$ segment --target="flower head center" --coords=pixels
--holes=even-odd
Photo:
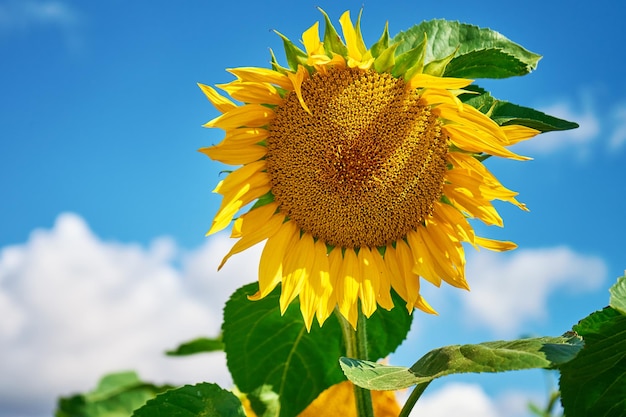
[[[405,82],[388,74],[358,69],[341,68],[319,73],[304,81],[301,87],[302,96],[311,114],[302,107],[295,92],[290,93],[276,110],[267,141],[267,171],[271,179],[272,191],[281,211],[303,230],[331,245],[341,247],[382,246],[402,238],[412,229],[416,228],[432,211],[433,203],[441,197],[448,147],[447,139],[442,135],[439,122],[417,91],[408,89]]]

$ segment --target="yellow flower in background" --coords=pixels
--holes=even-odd
[[[308,330],[315,316],[321,326],[335,308],[356,328],[359,307],[368,318],[379,306],[392,309],[391,288],[406,301],[406,308],[435,312],[420,294],[420,277],[437,286],[443,281],[455,287],[469,289],[464,273],[465,259],[463,242],[497,251],[513,249],[515,244],[477,237],[467,218],[477,218],[489,225],[502,226],[502,220],[491,203],[495,198],[525,208],[485,167],[478,155],[490,155],[519,160],[527,159],[508,150],[508,146],[538,134],[535,129],[514,125],[501,127],[484,114],[456,98],[473,80],[441,77],[441,65],[424,65],[424,55],[400,63],[394,55],[397,45],[388,45],[387,29],[377,43],[367,50],[360,31],[360,21],[354,26],[347,11],[340,18],[343,42],[326,16],[326,32],[322,43],[316,23],[302,35],[303,52],[284,37],[287,57],[293,69],[282,68],[274,60],[272,69],[247,67],[227,70],[237,79],[219,87],[243,105],[236,104],[207,85],[199,85],[222,115],[204,125],[225,130],[223,142],[200,150],[216,161],[240,167],[228,174],[215,190],[224,197],[208,234],[223,230],[235,219],[231,237],[239,239],[223,260],[267,239],[259,263],[259,291],[250,299],[262,299],[281,283],[280,309],[283,313],[296,296]],[[238,214],[244,206],[255,202],[247,212]]]
[[[314,417],[333,416],[350,417],[357,416],[357,413],[354,396],[354,385],[349,381],[345,381],[334,385],[324,391],[297,416],[300,417]],[[374,417],[395,417],[399,415],[401,408],[393,391],[371,391]],[[247,417],[257,417],[252,409],[248,399],[243,396],[241,398],[244,408]]]

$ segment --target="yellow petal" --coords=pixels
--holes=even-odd
[[[466,151],[479,153],[484,152],[496,156],[519,160],[529,160],[530,158],[518,155],[510,151],[493,139],[491,135],[484,131],[479,131],[466,126],[453,124],[446,124],[441,128],[449,137],[452,143],[458,147]]]
[[[460,107],[447,104],[442,104],[436,107],[442,118],[453,121],[463,126],[476,130],[488,132],[493,136],[493,139],[498,141],[500,145],[505,145],[509,143],[501,127],[490,118],[473,107],[469,105],[462,104],[461,109]]]
[[[236,189],[231,192],[225,193],[219,209],[213,221],[212,226],[207,235],[212,234],[224,229],[230,223],[237,212],[245,205],[267,193],[270,189],[269,176],[264,172],[260,172],[250,177],[247,183],[240,188]]]
[[[302,41],[304,45],[306,52],[308,56],[321,55],[325,55],[323,44],[320,40],[319,33],[319,22],[317,22],[304,32],[302,36]]]
[[[220,112],[225,113],[237,107],[235,103],[219,94],[216,90],[211,87],[210,86],[198,83],[198,85],[209,100]]]
[[[468,285],[465,279],[464,272],[465,261],[463,248],[460,242],[453,240],[446,232],[443,225],[440,225],[431,223],[424,227],[417,229],[428,248],[436,248],[431,253],[434,267],[438,270],[441,278],[449,284],[458,288],[469,289]]]
[[[314,257],[309,279],[304,282],[299,298],[300,302],[300,307],[308,331],[310,331],[313,317],[316,316],[321,326],[332,312],[332,308],[328,309],[328,300],[332,293],[332,289],[329,274],[329,266],[328,257],[326,251],[326,245],[319,239],[313,246]]]
[[[346,10],[342,15],[339,20],[340,24],[342,28],[343,34],[346,44],[348,55],[348,57],[356,61],[360,62],[365,51],[360,48],[360,44],[357,33],[352,23],[350,16],[350,12]]]
[[[475,235],[473,229],[467,220],[467,218],[458,210],[449,204],[439,202],[435,202],[434,205],[433,217],[438,224],[449,224],[456,233],[457,239],[460,241],[465,241],[474,244]]]
[[[262,209],[273,206],[268,204],[245,214],[245,221],[242,221],[242,227],[246,227],[246,229],[252,229],[245,232],[241,232],[241,237],[233,246],[228,253],[223,259],[218,267],[218,270],[222,268],[226,261],[233,255],[241,252],[249,248],[274,235],[278,230],[284,221],[284,216],[280,214],[271,215],[269,218],[265,219],[265,214]],[[252,224],[257,227],[248,226]]]
[[[377,249],[373,249],[371,252],[373,260],[379,275],[379,288],[377,296],[377,301],[380,306],[390,311],[394,306],[390,291],[391,291],[391,284],[390,273],[384,261],[383,257]]]
[[[275,115],[273,111],[267,107],[257,104],[247,104],[236,108],[235,108],[208,122],[203,127],[216,127],[226,130],[243,127],[261,127],[269,124],[270,121],[274,119]]]
[[[358,297],[360,286],[360,281],[358,261],[355,251],[351,248],[346,248],[344,254],[339,275],[339,282],[337,282],[337,300],[339,311],[348,321],[356,330],[358,314]]]
[[[462,102],[453,94],[448,91],[449,90],[429,88],[424,90],[420,95],[421,98],[425,100],[430,105],[436,105],[445,103],[450,105],[455,106],[460,109],[460,106],[462,106]]]
[[[215,146],[199,149],[200,152],[208,156],[212,159],[229,165],[245,165],[261,159],[267,154],[267,149],[265,146],[257,145],[241,145],[239,144],[221,143]]]
[[[240,81],[249,82],[265,82],[273,84],[290,91],[293,89],[292,85],[287,76],[273,70],[265,68],[249,67],[241,67],[239,68],[227,69],[227,71],[236,76]]]
[[[490,202],[473,194],[468,190],[462,187],[454,186],[450,184],[444,184],[444,194],[448,197],[455,207],[464,212],[469,216],[478,218],[488,225],[496,225],[502,227],[504,222]]]
[[[529,139],[535,136],[541,132],[535,129],[529,127],[517,125],[508,125],[501,127],[505,134],[508,140],[509,144],[514,144],[519,142],[525,140]]]
[[[249,182],[250,177],[262,171],[266,165],[265,161],[258,161],[246,165],[232,172],[222,181],[218,185],[213,191],[213,192],[222,194],[223,195],[232,191],[232,190],[240,188]]]
[[[398,294],[402,299],[407,300],[407,293],[404,276],[402,272],[399,267],[399,262],[397,258],[396,250],[390,243],[386,248],[384,258],[385,264],[389,271],[390,282],[391,286]]]
[[[445,89],[456,89],[465,87],[471,84],[474,81],[462,78],[440,77],[435,76],[423,73],[418,73],[411,78],[408,82],[408,89],[424,88]]]
[[[221,143],[226,144],[231,144],[250,145],[257,144],[265,140],[269,135],[269,131],[265,129],[261,128],[240,128],[226,131],[226,135]]]
[[[310,234],[305,233],[301,236],[296,232],[285,256],[284,261],[283,277],[280,297],[279,302],[281,313],[283,315],[290,304],[300,293],[303,287],[304,283],[308,281],[314,260],[314,243],[313,238]],[[305,321],[311,322],[314,314],[310,314],[304,317]]]
[[[441,280],[440,275],[433,269],[434,261],[430,250],[424,242],[421,236],[421,234],[414,230],[407,232],[407,240],[414,257],[415,263],[412,268],[412,272],[420,276],[421,276],[434,285],[438,287],[441,285]],[[419,227],[420,231],[424,227]]]
[[[402,240],[398,240],[396,243],[396,250],[397,258],[399,262],[405,284],[407,297],[405,299],[409,313],[411,312],[415,303],[419,297],[419,277],[413,272],[413,268],[415,261],[408,245]]]
[[[228,84],[217,85],[235,99],[245,103],[264,104],[270,104],[279,105],[283,103],[283,99],[278,92],[275,87],[268,83],[236,81]]]
[[[489,239],[477,236],[475,240],[476,244],[485,248],[489,250],[501,252],[502,251],[514,250],[518,246],[514,242]]]
[[[361,247],[357,256],[357,258],[360,270],[359,272],[361,279],[359,294],[361,301],[361,307],[363,312],[366,317],[370,317],[375,311],[377,307],[377,303],[376,299],[379,291],[380,283],[379,272],[369,248],[365,247]]]
[[[262,252],[259,264],[259,292],[247,298],[254,300],[258,300],[263,298],[269,294],[281,281],[283,276],[283,261],[295,234],[300,234],[299,230],[292,221],[288,221],[282,225],[278,231],[273,236],[268,239]]]
[[[295,92],[300,103],[303,108],[307,113],[312,114],[305,102],[302,95],[301,88],[302,83],[308,76],[308,72],[305,67],[299,65],[296,73],[289,73],[287,74],[293,85],[294,92]]]
[[[331,295],[327,301],[326,310],[334,310],[337,304],[337,300],[338,288],[341,285],[343,277],[340,276],[343,262],[343,257],[341,248],[334,247],[328,254],[329,268],[329,275],[330,279],[331,287],[333,291]]]

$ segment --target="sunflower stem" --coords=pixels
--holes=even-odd
[[[428,381],[417,385],[411,393],[409,397],[405,403],[398,417],[408,417],[414,406],[425,390],[432,381]]]
[[[346,348],[346,356],[350,358],[368,360],[367,343],[366,319],[359,307],[359,312],[357,324],[357,330],[353,329],[351,325],[336,308],[335,313],[339,320],[342,331],[344,341]],[[354,390],[357,414],[357,417],[374,417],[371,394],[369,390],[354,385]]]

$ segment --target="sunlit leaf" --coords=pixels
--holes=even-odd
[[[419,24],[406,31],[398,33],[391,42],[400,42],[397,53],[401,54],[417,46],[423,39],[425,33],[428,39],[425,63],[440,60],[454,54],[443,75],[453,77],[486,78],[501,78],[526,74],[536,68],[538,62],[541,56],[529,51],[497,32],[490,29],[446,20],[431,20]]]
[[[582,340],[574,335],[565,335],[561,337],[549,337],[491,342],[469,345],[454,345],[433,350],[426,354],[411,367],[389,366],[366,361],[345,358],[341,358],[341,366],[348,379],[361,387],[374,390],[396,390],[431,381],[436,378],[451,374],[489,372],[489,373],[538,368],[551,368],[573,359],[582,347]]]

